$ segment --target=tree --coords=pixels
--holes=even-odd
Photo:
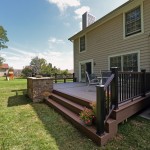
[[[7,32],[1,25],[0,28],[0,50],[4,48],[6,48],[8,47],[4,44],[9,41],[7,37]]]
[[[30,65],[32,68],[34,74],[40,74],[46,72],[44,71],[48,69],[48,67],[47,69],[48,65],[45,59],[43,58],[38,58],[37,56],[35,57],[31,60]]]
[[[22,71],[22,74],[26,77],[32,76],[32,68],[30,66],[26,66]]]
[[[68,69],[64,70],[60,72],[65,75],[69,74],[69,73]]]
[[[51,63],[47,63],[47,61],[43,58],[38,58],[38,56],[37,56],[33,58],[30,63],[30,67],[32,68],[32,74],[39,74],[48,75],[57,73],[58,74],[68,74],[68,70],[61,71],[60,69],[54,66],[53,68]]]
[[[2,65],[5,60],[3,57],[0,57],[0,65]]]

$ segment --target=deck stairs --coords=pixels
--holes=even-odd
[[[56,110],[58,112],[71,122],[74,126],[99,145],[103,145],[106,144],[107,141],[116,134],[117,130],[116,129],[116,120],[112,119],[114,118],[109,118],[107,122],[106,123],[106,131],[104,135],[100,136],[96,134],[96,128],[93,124],[93,126],[87,126],[81,121],[79,117],[79,113],[84,109],[84,107],[90,108],[90,105],[91,101],[90,101],[76,97],[66,94],[56,90],[53,90],[52,94],[45,100],[45,103]]]

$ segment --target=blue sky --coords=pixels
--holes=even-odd
[[[73,52],[72,43],[67,39],[81,30],[81,16],[85,11],[89,11],[92,14],[98,19],[108,13],[128,0],[0,0],[0,23],[7,31],[9,41],[7,44],[9,49],[3,49],[0,51],[0,55],[5,58],[6,62],[12,67],[16,69],[21,69],[25,66],[29,64],[32,58],[36,56],[46,59],[48,63],[52,63],[54,67],[55,66],[62,69],[73,69]]]

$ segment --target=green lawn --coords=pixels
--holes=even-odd
[[[0,78],[0,150],[59,150],[86,150],[107,149],[114,150],[118,149],[123,150],[129,149],[130,150],[146,150],[150,149],[150,121],[139,117],[133,117],[126,123],[119,126],[119,131],[117,136],[110,142],[104,147],[99,147],[89,139],[83,135],[75,128],[62,117],[53,110],[44,104],[35,104],[31,102],[31,100],[25,97],[26,87],[26,79],[16,79],[12,81],[5,81],[4,78]],[[15,91],[18,90],[18,92]]]

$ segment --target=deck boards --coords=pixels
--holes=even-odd
[[[96,87],[95,85],[91,85],[88,87],[86,83],[81,83],[75,82],[77,83],[60,83],[54,84],[54,90],[60,91],[64,93],[69,94],[73,96],[78,97],[92,101],[96,101]]]

